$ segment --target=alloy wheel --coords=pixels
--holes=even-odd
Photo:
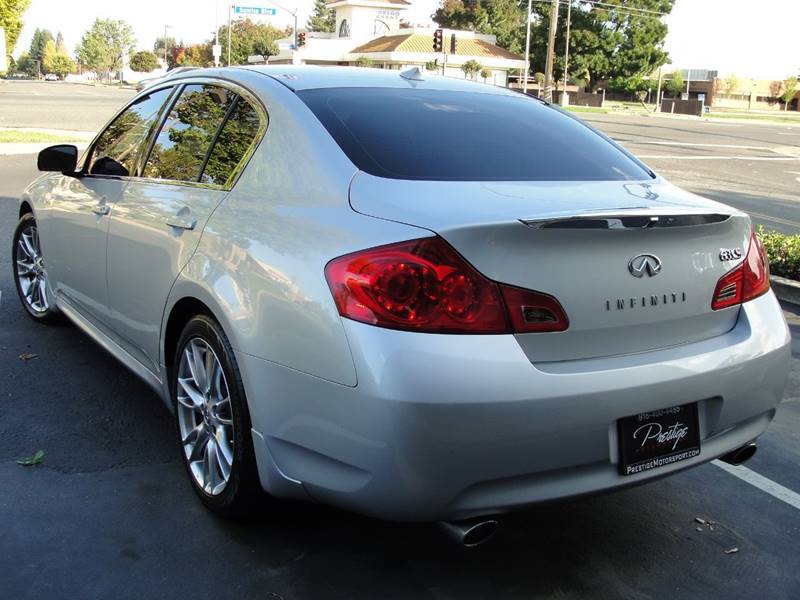
[[[22,230],[17,240],[16,273],[20,289],[24,300],[30,309],[36,313],[45,313],[49,308],[47,276],[43,261],[37,228],[35,224],[30,224]]]
[[[230,478],[234,454],[234,438],[233,415],[229,390],[220,360],[209,344],[200,337],[194,337],[187,342],[182,350],[177,376],[177,404],[179,433],[186,458],[196,484],[208,495],[215,496],[223,492]]]

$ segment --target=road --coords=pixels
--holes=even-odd
[[[17,127],[50,128],[80,131],[96,131],[124,104],[135,94],[132,90],[61,82],[47,82],[0,80],[0,127]]]
[[[581,117],[620,143],[656,171],[677,185],[704,196],[736,207],[750,214],[756,224],[788,233],[800,233],[800,126],[733,123],[646,116],[589,114],[581,113]]]
[[[508,517],[491,543],[469,552],[455,546],[431,526],[389,524],[310,504],[278,504],[250,522],[228,522],[212,518],[196,500],[179,461],[171,415],[150,390],[72,326],[44,327],[26,318],[13,289],[8,243],[16,217],[16,197],[35,175],[34,156],[0,157],[0,328],[0,588],[3,598],[229,598],[468,598],[744,598],[797,599],[800,588],[800,509],[710,464],[644,486],[606,495],[532,509]],[[800,308],[784,307],[793,333],[793,369],[785,400],[748,468],[799,494],[800,487]],[[43,465],[25,469],[14,462],[42,448],[46,453]],[[713,528],[696,523],[697,517],[713,522]]]

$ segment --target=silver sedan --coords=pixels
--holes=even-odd
[[[152,386],[176,414],[176,437],[189,479],[204,504],[220,514],[237,514],[269,495],[324,502],[385,519],[441,522],[467,545],[489,536],[497,515],[522,506],[645,482],[720,457],[738,463],[752,455],[782,396],[790,357],[789,332],[769,283],[765,254],[745,213],[677,189],[606,137],[557,108],[506,89],[404,71],[278,66],[191,70],[147,88],[117,114],[80,158],[73,146],[54,146],[39,155],[40,177],[23,193],[13,245],[15,277],[22,304],[32,318],[46,324],[66,317]]]

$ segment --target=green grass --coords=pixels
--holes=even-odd
[[[26,143],[49,142],[72,142],[76,141],[74,137],[43,132],[16,130],[0,130],[0,143]]]
[[[597,113],[602,114],[608,114],[610,110],[603,108],[590,107],[580,106],[575,106],[571,105],[563,108],[571,112]]]

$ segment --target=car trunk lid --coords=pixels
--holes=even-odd
[[[618,182],[540,183],[428,182],[382,179],[359,172],[351,185],[351,204],[357,212],[427,228],[444,238],[482,273],[495,281],[550,294],[560,301],[571,323],[564,332],[517,334],[518,340],[531,362],[543,362],[585,359],[648,351],[698,341],[723,334],[736,325],[738,306],[714,312],[710,306],[717,280],[742,260],[734,255],[736,250],[746,255],[750,232],[749,218],[735,209],[697,197],[659,180],[643,183]],[[734,253],[721,258],[723,249]]]

